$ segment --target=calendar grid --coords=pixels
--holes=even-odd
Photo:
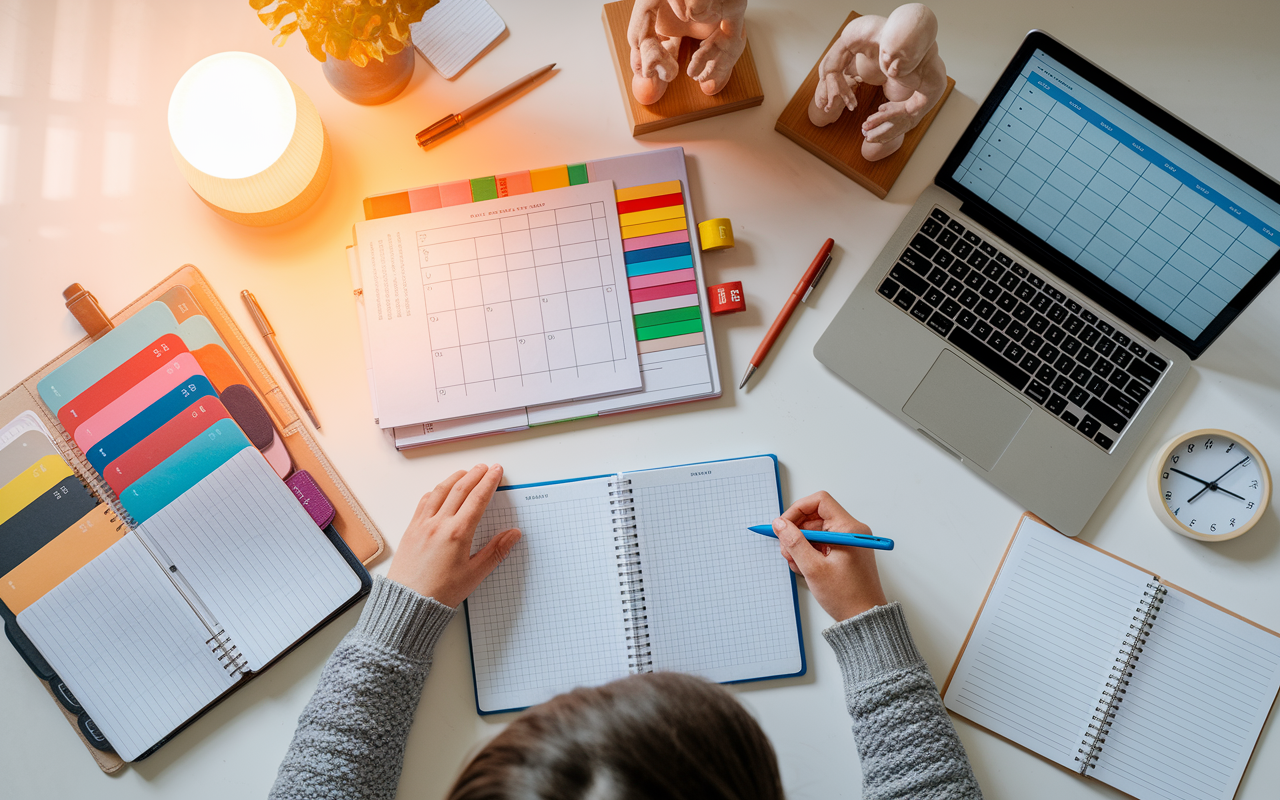
[[[582,377],[585,372],[616,372],[627,360],[604,203],[597,202],[415,231],[432,351],[431,363],[439,403],[458,390],[470,396]]]

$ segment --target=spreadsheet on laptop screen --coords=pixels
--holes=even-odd
[[[1191,339],[1195,339],[1280,249],[1280,206],[1044,53],[1036,49],[952,177],[1041,239]]]

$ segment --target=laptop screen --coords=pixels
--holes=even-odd
[[[1033,49],[1010,84],[1003,80],[983,108],[995,108],[966,151],[953,153],[949,165],[960,159],[950,178],[1189,340],[1196,341],[1280,250],[1280,205],[1187,143],[1038,47]]]

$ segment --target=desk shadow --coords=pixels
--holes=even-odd
[[[147,759],[130,765],[144,780],[152,781],[173,764],[201,745],[207,737],[253,706],[277,700],[303,680],[308,680],[327,660],[346,633],[355,626],[364,605],[363,600],[333,620],[309,639],[271,665],[268,669],[228,695]]]

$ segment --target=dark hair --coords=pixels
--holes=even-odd
[[[533,800],[540,797],[561,800],[635,800],[654,798],[713,800],[781,800],[783,793],[775,752],[758,723],[728,692],[706,680],[678,673],[653,673],[628,677],[597,688],[579,688],[526,711],[477,754],[462,772],[448,796],[449,800]]]

